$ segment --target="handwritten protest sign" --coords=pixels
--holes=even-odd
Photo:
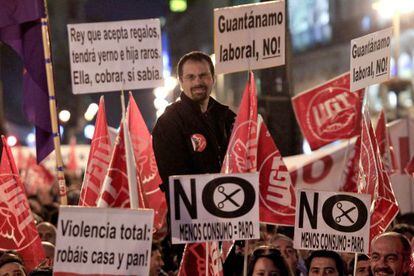
[[[388,28],[383,30],[369,34],[351,41],[350,69],[351,79],[350,90],[355,91],[373,84],[380,83],[389,79],[390,75],[390,64],[391,46],[392,28]]]
[[[298,249],[325,250],[330,250],[340,252],[355,252],[368,254],[369,249],[370,213],[370,195],[364,194],[329,192],[309,190],[297,190],[297,204],[295,224],[294,243],[294,247]]]
[[[243,174],[212,174],[172,176],[169,181],[171,220],[172,244],[210,241],[258,239],[260,237],[259,222],[259,203],[258,199],[259,191],[258,185],[259,181],[257,173],[247,173]]]
[[[283,65],[285,62],[285,26],[286,18],[284,1],[274,1],[265,3],[244,5],[233,7],[214,9],[214,45],[216,68],[216,73],[228,73],[246,70],[265,68]]]
[[[137,20],[97,23],[71,24],[67,25],[71,68],[72,89],[74,94],[148,88],[163,85],[163,76],[160,21],[156,19],[148,19],[146,20]]]
[[[101,275],[105,274],[114,275],[148,275],[151,255],[153,210],[145,209],[138,210],[130,209],[79,207],[60,206],[54,265],[54,275]]]

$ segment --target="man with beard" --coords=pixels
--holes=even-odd
[[[163,181],[162,190],[167,192],[168,184],[168,177],[172,175],[215,173],[220,172],[222,163],[228,144],[235,115],[228,107],[219,103],[210,96],[215,82],[214,66],[209,56],[201,52],[194,51],[184,55],[180,60],[177,67],[177,73],[182,91],[179,100],[167,107],[164,113],[158,120],[153,130],[153,147],[160,175]],[[168,191],[166,194],[168,199]]]
[[[394,232],[386,232],[374,238],[371,245],[371,259],[370,264],[373,275],[394,275],[399,276],[404,275],[408,275],[410,267],[411,261],[410,255],[411,251],[411,247],[407,238],[401,234]]]
[[[215,82],[215,75],[214,66],[209,56],[201,52],[195,51],[182,56],[177,66],[177,74],[182,92],[179,100],[168,106],[162,116],[160,116],[153,130],[153,147],[160,175],[163,182],[160,187],[165,193],[169,202],[168,177],[172,175],[219,173],[227,148],[232,128],[236,115],[226,106],[221,104],[210,96]],[[172,251],[178,254],[175,264],[180,262],[183,247],[175,246],[174,250],[167,250],[168,245],[164,248],[166,268],[173,269],[170,263],[174,256],[169,255]]]

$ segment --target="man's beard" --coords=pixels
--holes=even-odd
[[[207,86],[203,85],[199,85],[191,88],[191,90],[192,100],[196,102],[202,102],[208,98],[209,97],[208,88]],[[195,91],[199,89],[203,89],[203,91],[201,94],[198,90],[198,92]]]

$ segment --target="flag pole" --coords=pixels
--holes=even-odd
[[[209,252],[210,248],[209,250],[210,245],[208,241],[206,241],[206,253],[205,251],[206,255],[206,276],[209,276]]]
[[[124,92],[125,91],[121,90],[121,96],[122,118],[122,122],[124,130],[124,136],[125,154],[127,169],[128,182],[130,201],[130,209],[139,209],[139,201],[137,189],[137,182],[135,166],[135,162],[133,154],[131,155],[130,149],[132,148],[131,142],[128,125],[127,124]]]
[[[59,188],[60,204],[63,205],[67,205],[67,195],[66,184],[64,174],[63,162],[61,153],[59,129],[57,120],[56,103],[56,99],[53,78],[53,71],[51,55],[48,25],[48,13],[46,0],[44,1],[45,11],[45,17],[41,19],[42,31],[42,39],[44,51],[45,64],[47,80],[48,91],[49,97],[49,103],[51,123],[55,153],[56,165],[56,170]]]

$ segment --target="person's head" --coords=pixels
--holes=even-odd
[[[357,258],[356,272],[355,276],[368,276],[372,275],[370,268],[370,260],[368,256],[364,254],[359,254]],[[350,271],[354,271],[354,259],[350,261],[349,270]]]
[[[55,245],[47,241],[42,241],[42,245],[45,253],[45,266],[48,267],[53,267],[54,261],[54,259]]]
[[[210,58],[207,54],[197,51],[193,51],[183,56],[178,63],[177,69],[177,73],[181,88],[186,96],[199,104],[208,103],[208,99],[211,93],[214,84],[215,78],[214,66]]]
[[[277,248],[281,253],[283,257],[284,257],[292,272],[295,272],[296,270],[297,265],[298,261],[298,256],[296,251],[293,247],[293,242],[291,238],[282,234],[277,234],[271,238],[271,244]]]
[[[23,263],[21,259],[16,253],[8,251],[4,252],[0,252],[0,276],[25,276],[26,274]]]
[[[153,243],[152,246],[151,259],[150,264],[150,268],[149,275],[152,276],[158,276],[164,264],[162,257],[162,251],[161,246],[157,243]]]
[[[411,261],[410,255],[411,251],[410,243],[404,235],[394,232],[387,232],[377,236],[372,240],[371,247],[371,260],[370,264],[373,275],[404,275],[408,274]]]
[[[317,250],[312,252],[309,256],[306,261],[306,265],[308,270],[308,276],[324,275],[328,275],[343,276],[344,274],[344,264],[339,254],[333,251],[325,250]]]
[[[291,275],[290,271],[287,264],[281,254],[279,250],[272,246],[258,246],[252,253],[249,264],[247,276],[255,276],[259,275],[268,276],[276,276]]]
[[[405,236],[406,236],[409,241],[412,241],[414,236],[414,226],[408,224],[402,223],[401,224],[397,224],[390,230],[393,232],[399,233],[404,235]]]
[[[36,226],[41,240],[49,242],[55,245],[56,241],[56,231],[57,233],[56,227],[52,224],[48,222],[42,222],[36,225]]]

